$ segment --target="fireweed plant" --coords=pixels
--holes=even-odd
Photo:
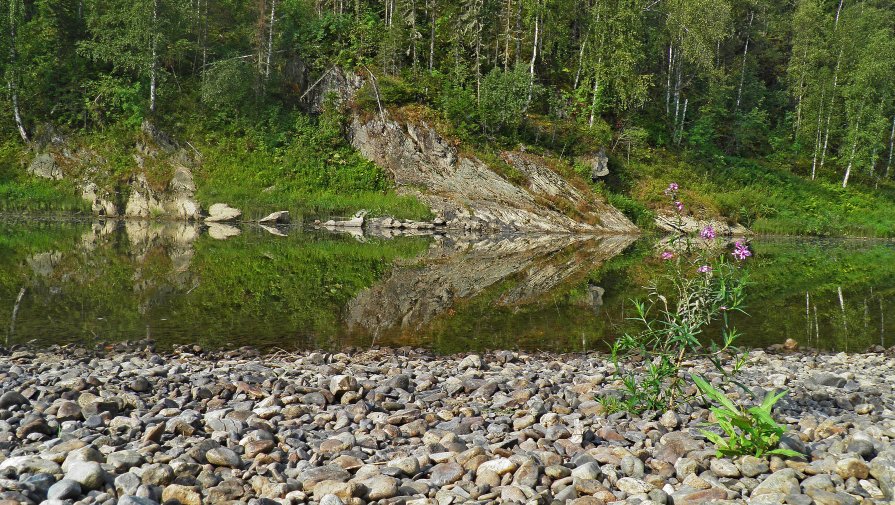
[[[697,393],[687,374],[681,373],[685,362],[698,359],[708,359],[725,379],[732,379],[745,363],[746,354],[734,345],[739,335],[729,320],[733,313],[743,313],[746,279],[742,264],[752,254],[747,245],[738,241],[732,251],[716,238],[716,231],[707,225],[696,236],[685,233],[675,237],[659,255],[667,271],[646,287],[647,293],[644,299],[634,301],[636,316],[629,319],[638,322],[642,329],[636,333],[627,333],[612,344],[611,354],[615,375],[624,385],[623,397],[606,402],[618,409],[639,413],[650,410],[670,410],[692,399]],[[684,204],[679,197],[679,186],[672,182],[665,191],[677,220],[677,229],[684,230]],[[706,335],[708,326],[718,322],[719,334]]]

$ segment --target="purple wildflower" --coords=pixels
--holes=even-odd
[[[752,252],[748,248],[748,246],[744,244],[740,241],[736,241],[734,246],[734,250],[732,254],[738,261],[743,261],[748,257],[752,256]]]
[[[665,195],[671,195],[677,192],[679,188],[678,184],[674,182],[673,182],[669,184],[669,186],[664,190]]]
[[[709,265],[703,265],[699,267],[698,266],[697,272],[700,273],[709,273],[712,271],[712,267]]]
[[[674,256],[672,252],[668,251],[665,251],[661,253],[661,259],[666,261],[672,259]]]
[[[684,204],[683,203],[679,201],[675,201],[674,204],[674,205],[678,212],[683,212],[684,208]]]
[[[706,225],[703,229],[700,234],[703,239],[707,240],[711,240],[715,238],[716,234],[714,228],[710,225]]]

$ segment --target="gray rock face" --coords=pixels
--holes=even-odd
[[[604,150],[600,150],[597,154],[590,158],[585,160],[591,167],[590,175],[592,180],[596,181],[603,177],[609,176],[609,159]]]
[[[28,169],[28,173],[37,177],[54,180],[59,180],[63,179],[63,173],[61,169],[57,164],[52,154],[48,153],[41,153],[34,157]]]
[[[377,117],[369,119],[354,118],[350,132],[352,143],[364,156],[388,170],[399,186],[425,188],[425,193],[420,196],[436,213],[445,217],[449,227],[474,228],[514,231],[610,233],[635,233],[637,228],[620,212],[587,192],[578,189],[549,168],[546,161],[536,156],[519,152],[503,152],[503,159],[519,173],[518,185],[499,175],[479,159],[462,154],[425,122],[403,122]],[[556,210],[557,204],[544,204],[544,198],[576,210],[568,215]]]
[[[193,198],[195,187],[190,169],[184,166],[177,166],[172,179],[165,191],[156,191],[148,182],[145,173],[137,174],[130,184],[130,195],[126,204],[125,213],[126,217],[147,218],[163,215],[185,220],[199,220],[201,210],[199,205]]]

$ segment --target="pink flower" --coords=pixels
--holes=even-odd
[[[674,256],[672,252],[668,251],[665,251],[661,253],[661,259],[666,261],[672,259]]]
[[[712,271],[712,267],[708,265],[703,265],[699,267],[698,266],[697,272],[700,273],[709,273]]]
[[[748,247],[740,241],[736,241],[734,246],[734,250],[732,254],[738,261],[743,261],[748,257],[752,256],[752,252],[748,248]]]
[[[722,311],[727,311],[728,309],[728,307],[726,306],[723,306],[719,307],[719,310]]]
[[[701,232],[700,236],[704,239],[709,240],[715,239],[716,235],[715,231],[711,225],[707,225]]]
[[[671,195],[677,192],[679,188],[678,184],[674,182],[673,182],[669,184],[669,186],[664,190],[665,195]]]
[[[675,201],[674,204],[674,205],[678,212],[683,212],[684,208],[684,204],[683,203],[679,201]]]

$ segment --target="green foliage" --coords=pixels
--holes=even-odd
[[[529,105],[527,94],[529,89],[528,76],[524,68],[516,65],[511,71],[504,71],[496,68],[487,74],[482,81],[478,109],[479,115],[485,128],[493,132],[515,133],[522,124],[525,113]]]
[[[787,449],[776,448],[785,430],[773,419],[772,412],[774,406],[787,392],[768,392],[760,405],[744,408],[735,404],[725,395],[699,376],[691,376],[701,393],[717,404],[710,408],[716,419],[715,423],[727,435],[726,439],[717,433],[709,430],[701,431],[716,446],[718,457],[748,455],[759,457],[774,455],[790,457],[803,457],[800,453]]]
[[[238,112],[251,103],[254,71],[249,62],[241,58],[233,58],[212,63],[204,73],[201,85],[201,92],[202,102],[214,110],[224,112]]]

